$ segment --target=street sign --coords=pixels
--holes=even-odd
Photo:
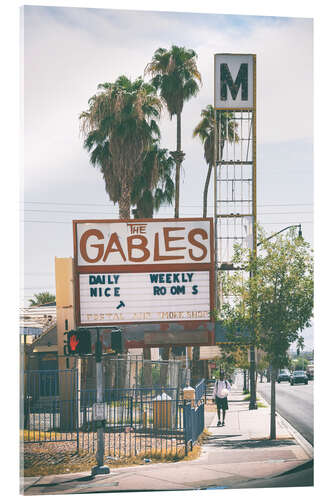
[[[214,272],[213,219],[191,218],[187,219],[166,219],[74,221],[74,251],[76,267],[76,277],[75,281],[76,297],[77,326],[96,326],[137,323],[206,322],[210,321],[214,305]]]
[[[214,69],[214,105],[215,109],[226,110],[230,110],[245,109],[252,110],[254,106],[255,100],[254,92],[255,86],[255,55],[251,54],[215,54]]]
[[[94,403],[92,409],[92,417],[94,421],[101,421],[106,420],[107,410],[107,405],[105,402],[102,402],[98,403]]]

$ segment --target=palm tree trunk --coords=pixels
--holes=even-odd
[[[180,168],[181,162],[179,154],[181,151],[181,114],[179,111],[177,114],[177,152],[178,154],[176,160],[176,167],[175,188],[175,218],[179,218],[179,194],[180,172]]]
[[[130,211],[131,203],[130,199],[131,191],[129,184],[126,180],[123,180],[121,190],[121,197],[119,200],[119,218],[122,219],[130,219]]]
[[[204,188],[203,199],[203,217],[206,218],[207,216],[207,203],[208,189],[210,181],[213,164],[209,164]]]

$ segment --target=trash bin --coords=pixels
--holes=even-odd
[[[157,396],[153,401],[153,427],[160,429],[166,429],[172,427],[171,418],[171,398],[164,391],[162,394]]]

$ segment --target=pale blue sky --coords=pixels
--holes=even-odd
[[[185,104],[182,122],[182,146],[186,154],[181,182],[180,216],[202,216],[202,193],[206,170],[201,143],[192,138],[192,132],[199,120],[201,109],[213,101],[213,53],[230,52],[257,53],[258,119],[258,219],[270,234],[288,225],[302,223],[304,237],[312,244],[313,238],[312,79],[313,70],[312,51],[312,20],[301,18],[216,15],[212,14],[170,13],[46,7],[24,7],[24,120],[25,130],[24,169],[24,197],[21,201],[20,216],[24,222],[24,280],[21,284],[21,297],[25,305],[33,294],[46,289],[54,292],[54,257],[67,257],[73,254],[71,219],[117,217],[119,208],[108,200],[100,173],[89,164],[88,154],[83,150],[78,117],[99,83],[114,80],[121,74],[134,78],[142,74],[154,51],[159,47],[168,47],[173,44],[194,48],[198,54],[198,67],[202,75],[203,85],[198,97]],[[165,113],[161,121],[162,145],[171,150],[175,149],[176,125]],[[158,217],[173,216],[171,207],[160,211]],[[212,215],[212,188],[209,200],[209,215]]]

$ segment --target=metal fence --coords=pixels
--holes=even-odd
[[[149,455],[156,453],[167,453],[175,451],[184,444],[183,402],[179,388],[166,388],[147,387],[139,388],[105,389],[103,398],[106,405],[106,418],[104,422],[104,443],[106,456],[116,459],[140,454]],[[96,390],[81,391],[80,403],[79,448],[95,453],[97,444],[97,424],[93,419],[93,405],[96,400]]]
[[[77,441],[77,435],[78,415],[77,411],[78,405],[78,375],[77,370],[69,369],[67,370],[34,370],[25,372],[24,377],[23,414],[24,412],[23,425],[23,436],[24,442],[37,443],[46,442],[73,441]]]
[[[104,379],[103,399],[106,406],[106,417],[103,423],[105,451],[106,456],[114,460],[135,455],[151,456],[157,453],[164,454],[175,452],[181,448],[188,450],[188,445],[193,446],[204,427],[203,398],[205,391],[203,380],[196,387],[195,407],[184,404],[181,385],[182,372],[176,363],[160,362],[143,362],[134,364],[130,367],[120,360],[108,360],[103,363]],[[90,453],[97,452],[97,423],[93,418],[93,406],[96,401],[96,389],[91,387],[92,383],[82,369],[81,374],[81,387],[78,381],[78,369],[66,370],[25,371],[24,426],[24,443],[58,443],[72,441],[77,450],[84,450]],[[125,372],[126,368],[131,370],[131,376],[127,376],[127,381],[132,381],[133,385],[129,387],[121,387],[121,374]],[[158,384],[150,385],[136,385],[147,380],[149,369],[155,382],[165,381],[165,385]],[[178,383],[173,386],[168,385],[173,381]],[[118,380],[118,384],[110,385]]]
[[[202,379],[195,387],[195,399],[196,403],[203,399],[205,396],[206,388],[205,379]]]
[[[193,408],[189,402],[184,405],[184,432],[185,454],[189,453],[188,452],[188,445],[192,451],[194,445],[197,441],[204,429],[204,403],[200,403]]]
[[[184,428],[184,432],[185,454],[189,453],[188,452],[188,446],[192,450],[194,445],[197,441],[199,437],[202,433],[204,429],[204,413],[205,391],[205,381],[203,378],[195,387],[195,401],[192,403],[188,402],[184,402],[183,409]]]
[[[122,357],[110,355],[106,356],[104,355],[102,359],[104,384],[106,388],[114,388],[157,387],[174,387],[183,386],[185,382],[185,374],[184,363],[178,360],[159,361],[143,360],[142,357],[130,356]],[[81,359],[81,385],[82,389],[92,389],[96,388],[96,364],[94,356],[87,356]]]

